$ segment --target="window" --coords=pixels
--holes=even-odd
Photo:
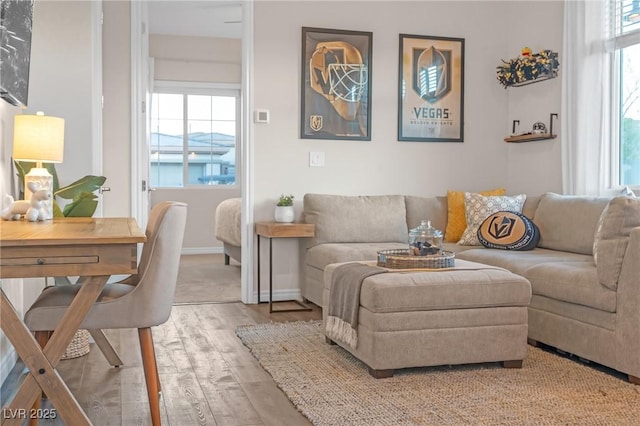
[[[612,170],[614,171],[613,181],[623,185],[640,185],[640,0],[611,0],[612,11],[609,28],[610,40],[609,46],[613,46],[612,53],[614,60],[614,75],[612,79],[614,98],[614,125],[617,142],[612,150],[614,162]]]
[[[234,185],[236,181],[236,137],[238,130],[239,91],[198,88],[180,88],[160,87],[152,95],[151,103],[150,158],[150,183],[152,187],[181,187],[205,185]]]
[[[640,102],[638,102],[640,93],[640,43],[623,49],[621,54],[622,65],[621,78],[620,135],[620,177],[622,185],[640,185]]]

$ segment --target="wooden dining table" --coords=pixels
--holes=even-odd
[[[91,425],[90,420],[59,374],[56,368],[67,347],[100,294],[111,275],[132,274],[137,272],[138,244],[146,242],[145,234],[133,218],[58,218],[41,222],[15,221],[0,221],[0,279],[69,276],[81,276],[82,286],[44,348],[40,346],[2,289],[0,296],[0,318],[1,328],[28,369],[28,374],[12,400],[2,407],[1,425],[21,424],[28,418],[37,417],[46,412],[30,409],[44,391],[55,409],[55,413],[68,425]]]

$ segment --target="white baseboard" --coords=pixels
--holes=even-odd
[[[300,289],[281,289],[272,291],[273,301],[297,300],[301,300],[301,296]],[[211,254],[220,254],[224,253],[222,247],[208,247],[204,248],[183,248],[181,254],[184,255]],[[268,286],[267,289],[261,289],[260,296],[261,303],[262,302],[268,301],[269,295]],[[254,300],[257,300],[257,292],[254,291]]]
[[[222,254],[223,252],[223,247],[204,247],[200,248],[196,247],[197,248],[183,248],[181,252],[182,255],[188,255],[209,254]]]
[[[11,347],[6,349],[2,355],[0,362],[0,384],[4,383],[4,382],[11,371],[14,367],[18,359],[17,354],[14,348]]]
[[[273,297],[272,301],[298,300],[302,300],[301,299],[300,289],[283,289],[281,290],[274,290],[272,295]],[[264,302],[269,300],[269,291],[261,289],[260,296],[260,301]],[[257,300],[257,292],[254,292],[254,300]]]

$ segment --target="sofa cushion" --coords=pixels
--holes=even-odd
[[[457,244],[464,245],[481,245],[478,239],[477,234],[479,228],[483,221],[490,215],[498,211],[502,211],[521,212],[526,198],[526,194],[520,194],[516,196],[484,196],[480,194],[470,193],[465,193],[465,207],[467,227]]]
[[[365,279],[362,284],[360,299],[361,307],[376,313],[423,311],[451,309],[491,308],[501,306],[528,306],[531,296],[530,283],[522,277],[500,268],[494,268],[471,262],[460,264],[469,270],[418,271],[407,273],[396,273],[392,271],[375,275]],[[333,264],[325,268],[324,289],[329,288],[333,272],[339,265]]]
[[[417,227],[424,220],[430,220],[433,226],[437,229],[444,231],[447,225],[447,197],[442,196],[432,197],[405,196],[407,215],[407,224],[409,229]]]
[[[349,196],[314,194],[305,194],[303,216],[304,222],[315,224],[315,236],[309,240],[310,246],[330,242],[334,243],[345,242],[408,242],[408,234],[405,201],[404,196],[400,195],[376,196]]]
[[[539,231],[534,223],[528,218],[519,212],[500,211],[492,214],[483,221],[477,233],[478,239],[483,247],[506,250],[515,250],[526,251],[535,248],[539,240]]]
[[[522,277],[505,270],[495,269],[487,269],[479,271],[454,271],[399,273],[384,273],[373,277],[363,284],[361,292],[361,306],[373,312],[386,312],[481,308],[501,306],[526,306],[530,303],[531,293],[530,284]]]
[[[447,225],[445,231],[444,240],[447,242],[457,242],[461,237],[467,225],[466,223],[465,206],[465,191],[453,191],[449,190],[447,193]],[[480,192],[480,194],[488,196],[493,195],[503,195],[507,191],[503,188],[499,188],[497,189],[489,190]]]
[[[543,327],[538,322],[541,316],[552,317],[556,315],[582,327],[585,325],[592,325],[598,327],[600,332],[614,331],[616,328],[616,313],[598,309],[588,306],[571,303],[539,295],[532,295],[532,299],[529,308],[529,315],[530,329],[533,329],[532,323],[537,323],[536,331],[548,335],[555,335],[558,340],[566,343],[568,334],[572,334],[569,330],[551,329],[547,326]],[[589,339],[594,336],[587,336],[580,332],[580,338]]]
[[[377,252],[381,250],[402,249],[408,249],[407,243],[326,243],[309,248],[305,257],[305,264],[319,269],[324,269],[328,264],[352,261],[373,260],[377,260]]]
[[[524,275],[531,283],[533,294],[580,305],[587,306],[609,312],[616,312],[617,301],[616,292],[600,284],[595,265],[591,262],[566,262],[542,263],[528,268]]]
[[[483,247],[479,248],[471,246],[458,246],[461,247],[471,247],[471,250],[456,253],[456,258],[496,266],[502,267],[520,275],[525,275],[527,270],[532,267],[541,263],[564,262],[584,262],[593,265],[592,256],[566,252],[537,248],[530,251],[514,251],[492,250]]]
[[[593,252],[599,280],[601,284],[613,290],[617,288],[618,280],[624,257],[629,240],[631,229],[640,226],[640,199],[629,196],[620,196],[611,199],[601,215],[594,239]]]
[[[536,210],[541,200],[541,196],[533,196],[527,195],[525,202],[522,209],[522,213],[529,218],[533,219]]]
[[[539,247],[563,251],[592,255],[594,237],[599,217],[610,199],[606,197],[596,197],[561,195],[553,193],[546,193],[542,197],[533,218],[540,231]]]

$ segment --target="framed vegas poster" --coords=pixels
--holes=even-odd
[[[464,110],[464,39],[400,34],[399,42],[398,135],[398,141],[441,142],[463,142]]]
[[[330,139],[371,141],[371,70],[372,32],[363,32],[302,27],[301,121],[300,126],[301,139]]]

